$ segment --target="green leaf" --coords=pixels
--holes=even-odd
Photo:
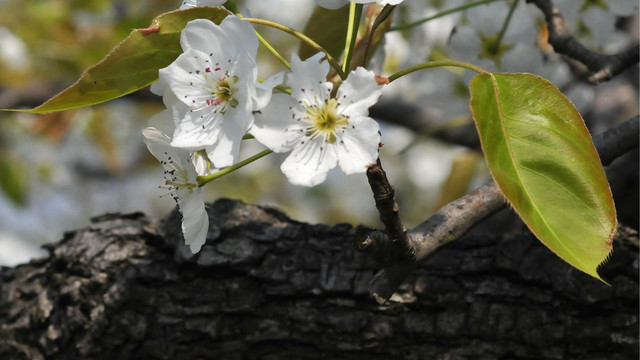
[[[573,266],[598,279],[597,268],[608,256],[612,247],[612,238],[616,228],[616,213],[611,194],[604,171],[588,131],[581,116],[571,102],[551,83],[544,79],[530,74],[485,74],[475,75],[470,84],[472,113],[479,133],[486,160],[494,179],[509,202],[538,239],[559,256]]]
[[[22,206],[26,204],[27,185],[26,178],[26,172],[22,162],[13,159],[3,154],[4,156],[0,157],[0,188],[5,194],[9,198],[16,204]]]
[[[316,6],[307,24],[303,33],[315,41],[331,54],[334,58],[338,59],[344,49],[349,17],[349,6],[343,6],[341,9],[331,10]],[[317,50],[302,42],[299,52],[299,56],[303,60],[316,54]]]
[[[229,14],[226,10],[219,8],[198,7],[185,10],[179,10],[163,14],[155,18],[149,28],[133,30],[128,37],[113,49],[105,58],[82,74],[79,80],[68,88],[36,108],[28,110],[11,110],[32,113],[45,113],[73,109],[97,104],[120,97],[140,89],[157,80],[158,76],[158,70],[167,66],[177,58],[182,52],[180,44],[180,34],[188,21],[198,18],[207,18],[218,24]]]

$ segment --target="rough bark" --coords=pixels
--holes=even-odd
[[[438,251],[414,271],[388,305],[378,305],[368,297],[367,286],[375,271],[372,261],[351,246],[355,229],[349,225],[311,225],[293,221],[276,210],[223,199],[209,206],[211,225],[206,246],[194,257],[182,243],[177,212],[159,223],[140,214],[106,215],[95,219],[88,228],[68,233],[62,241],[49,247],[51,257],[0,271],[0,359],[386,359],[630,359],[638,357],[638,234],[631,233],[615,244],[613,255],[602,271],[610,287],[568,266],[526,233],[488,235],[486,231],[472,233]]]

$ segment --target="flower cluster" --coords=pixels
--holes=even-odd
[[[328,171],[338,165],[347,174],[364,172],[368,165],[376,162],[380,140],[379,125],[368,116],[368,110],[381,96],[383,86],[378,84],[374,73],[360,67],[351,72],[332,97],[333,83],[326,81],[330,68],[323,52],[303,61],[294,53],[284,87],[291,90],[272,95],[274,87],[282,85],[285,74],[279,73],[263,81],[259,81],[256,60],[259,41],[251,24],[234,15],[229,15],[218,25],[206,19],[191,20],[182,31],[180,41],[183,52],[167,67],[159,70],[159,80],[152,85],[152,92],[162,96],[167,109],[152,118],[150,127],[143,130],[146,144],[165,169],[165,187],[177,203],[183,217],[182,228],[185,240],[193,253],[198,252],[205,242],[209,223],[201,193],[202,179],[220,170],[237,164],[243,136],[249,134],[273,152],[291,152],[280,168],[292,184],[314,186],[325,180]],[[221,5],[225,1],[185,1],[181,8]]]

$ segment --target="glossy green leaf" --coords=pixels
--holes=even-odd
[[[303,33],[315,41],[331,54],[334,58],[338,59],[344,49],[346,38],[346,32],[348,27],[349,13],[349,6],[344,6],[335,10],[329,10],[317,5],[307,24]],[[301,59],[305,59],[315,55],[317,51],[305,43],[302,43],[299,50],[299,55]]]
[[[598,279],[597,268],[608,256],[612,247],[612,237],[616,228],[616,215],[611,193],[603,168],[583,120],[574,106],[553,84],[535,75],[521,74],[481,74],[474,77],[470,84],[472,113],[479,133],[486,160],[494,179],[509,202],[531,230],[546,246],[571,265]]]
[[[123,96],[147,86],[158,78],[158,70],[167,66],[177,58],[182,51],[179,40],[181,31],[188,21],[198,18],[207,18],[219,24],[228,14],[226,10],[219,8],[200,7],[166,13],[155,18],[149,28],[133,30],[128,37],[113,49],[104,59],[81,75],[80,79],[68,88],[36,108],[28,110],[14,110],[32,113],[47,113],[94,105]]]

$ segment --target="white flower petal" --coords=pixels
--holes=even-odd
[[[220,25],[220,28],[228,34],[233,34],[233,38],[230,39],[243,47],[252,58],[256,57],[259,42],[255,33],[253,26],[248,22],[234,15],[230,15],[225,18]]]
[[[235,42],[231,41],[226,33],[221,27],[206,19],[195,19],[187,23],[181,34],[180,42],[184,52],[190,49],[194,49],[201,52],[208,54],[212,53],[218,56],[229,50],[233,53],[237,51]]]
[[[256,98],[256,87],[260,84],[257,80],[257,67],[246,64],[248,65],[240,66],[243,71],[234,69],[232,76],[238,76],[238,81],[235,85],[236,89],[233,96],[239,103],[236,107],[231,107],[228,111],[231,113],[235,111],[243,112],[245,117],[244,121],[249,124],[253,121],[252,111],[254,110]]]
[[[330,67],[324,53],[319,53],[302,62],[296,53],[293,53],[291,61],[291,73],[287,76],[287,81],[291,89],[293,98],[304,101],[309,104],[320,103],[329,98],[333,87],[332,83],[326,81],[326,77],[329,71]]]
[[[187,1],[183,1],[179,9],[181,10],[196,7],[205,7],[203,6],[215,7],[223,5],[227,0],[185,0]]]
[[[154,94],[161,96],[163,96],[166,88],[168,88],[168,85],[164,79],[161,78],[156,81],[152,83],[150,87],[150,91]]]
[[[168,110],[164,110],[159,113],[153,116],[149,120],[149,125],[154,128],[158,129],[160,131],[164,134],[173,134],[175,130],[175,126],[173,120],[171,112]]]
[[[199,51],[189,49],[178,57],[172,64],[165,68],[159,70],[160,78],[167,83],[170,88],[179,100],[185,104],[192,107],[201,107],[205,100],[211,97],[211,92],[209,89],[213,84],[207,79],[206,70],[211,67],[207,62],[209,56]],[[227,69],[221,69],[221,73]]]
[[[374,73],[358,66],[353,72],[349,73],[347,78],[340,86],[337,93],[337,99],[339,103],[338,110],[345,115],[360,115],[367,114],[369,108],[377,102],[383,91],[383,87],[377,83]]]
[[[341,138],[341,141],[336,143],[338,146],[338,154],[340,167],[345,174],[360,173],[366,170],[367,165],[375,163],[378,157],[378,150],[380,141],[379,124],[374,120],[368,117],[363,117],[358,119],[352,119],[355,128],[348,128]]]
[[[220,169],[215,167],[208,155],[207,147],[203,150],[197,151],[192,154],[191,160],[194,165],[196,172],[199,176],[210,175],[220,170]]]
[[[179,207],[181,211],[183,219],[181,228],[185,239],[185,244],[190,246],[191,253],[198,253],[206,241],[208,231],[209,223],[208,215],[206,211],[204,203],[201,198],[201,188],[189,189],[181,189],[176,192]]]
[[[173,134],[172,146],[194,150],[198,150],[204,147],[213,145],[220,135],[220,125],[223,121],[223,114],[219,113],[211,114],[207,108],[194,111],[179,103],[172,107],[174,119],[178,119],[179,121]]]
[[[164,134],[159,130],[154,128],[146,128],[142,130],[145,141],[150,152],[162,163],[169,163],[176,168],[187,169],[189,164],[189,155],[188,151],[170,146],[170,140],[168,136]]]
[[[271,98],[274,87],[282,83],[284,78],[284,72],[280,72],[270,77],[261,83],[256,83],[256,94],[253,111],[259,110],[265,107],[269,102]]]
[[[214,145],[207,147],[207,152],[210,159],[212,161],[216,168],[228,167],[238,162],[241,140],[247,128],[243,126],[242,127],[233,121],[226,121],[221,123],[221,132]]]
[[[301,116],[294,116],[301,111],[299,108],[300,104],[291,96],[287,94],[275,94],[268,106],[255,115],[255,120],[253,125],[249,131],[259,142],[275,152],[286,152],[292,150],[295,144],[299,143],[301,138],[305,136],[304,125],[295,119]]]
[[[179,101],[174,92],[168,87],[167,87],[162,96],[163,98],[163,102],[167,108],[171,108],[175,103],[179,102]]]
[[[337,156],[334,146],[327,146],[319,137],[314,140],[310,140],[299,146],[297,146],[281,165],[281,169],[288,179],[292,184],[311,187],[321,183],[326,179],[327,172],[336,166],[337,162]]]
[[[230,54],[238,55],[239,54],[246,58],[255,59],[257,53],[258,43],[257,37],[251,24],[233,15],[228,15],[218,26],[209,20],[203,19],[198,19],[190,21],[185,27],[181,34],[180,42],[183,50],[194,49],[219,59],[219,60],[233,58]]]

